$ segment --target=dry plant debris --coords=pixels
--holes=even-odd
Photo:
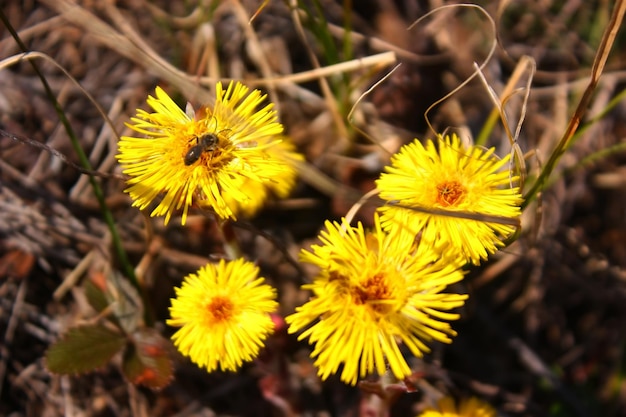
[[[623,16],[626,2],[487,1],[478,6],[432,1],[247,0],[183,2],[42,0],[37,2],[4,1],[0,49],[0,416],[493,416],[625,416],[626,302],[626,122]],[[127,193],[132,175],[148,161],[151,177],[165,169],[156,189]],[[468,168],[477,179],[471,187],[485,186],[480,170],[500,169],[493,191],[474,194],[455,167]],[[265,281],[239,277],[242,291],[214,271],[244,271]],[[224,104],[237,84],[236,101],[252,95],[248,107]],[[81,158],[56,110],[65,116],[86,159]],[[241,302],[254,283],[265,291],[255,302]],[[206,332],[222,332],[210,340],[185,328],[189,322]],[[229,169],[219,181],[207,179],[219,162]],[[46,80],[59,106],[51,103],[33,63]],[[424,172],[439,159],[447,172]],[[476,194],[482,204],[455,204]],[[27,52],[11,36],[9,25],[16,31]],[[469,222],[488,229],[456,227]],[[157,153],[148,138],[161,140]]]

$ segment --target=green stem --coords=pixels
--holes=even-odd
[[[132,266],[122,245],[120,237],[115,225],[114,218],[105,201],[104,195],[101,188],[93,175],[89,175],[89,180],[96,198],[100,207],[104,220],[109,228],[115,253],[125,274],[138,291],[143,295],[143,291],[136,277]],[[33,60],[28,60],[34,70],[40,79],[42,83],[48,98],[52,104],[71,141],[72,146],[78,156],[81,166],[88,171],[94,171],[76,136],[62,108],[56,98],[45,77],[41,72],[39,68]],[[2,9],[0,7],[0,19],[11,34],[23,52],[27,53],[30,52],[8,20]]]

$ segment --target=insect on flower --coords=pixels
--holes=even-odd
[[[197,137],[197,136],[193,138],[197,140],[196,144],[189,149],[184,158],[184,162],[186,166],[190,166],[198,161],[204,152],[212,152],[216,150],[219,142],[218,136],[214,133],[207,133]]]
[[[240,83],[231,81],[227,86],[217,83],[215,87],[215,102],[195,110],[188,104],[184,110],[162,89],[157,86],[155,96],[148,96],[147,103],[151,111],[140,109],[127,126],[139,136],[123,136],[120,141],[117,158],[127,179],[127,192],[133,200],[133,205],[145,209],[159,199],[150,216],[164,216],[166,225],[175,213],[182,209],[181,223],[185,224],[190,207],[196,205],[212,209],[220,219],[235,218],[243,203],[248,207],[261,207],[270,189],[284,196],[294,183],[295,169],[290,167],[289,159],[269,150],[283,142],[283,128],[271,103],[264,104],[266,96],[259,90],[252,90]],[[289,155],[295,152],[285,151]]]

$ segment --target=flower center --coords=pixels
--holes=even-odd
[[[234,312],[234,306],[232,302],[229,298],[221,296],[214,296],[211,300],[206,307],[210,318],[213,323],[219,322],[223,322],[229,320],[233,316]]]
[[[466,193],[466,189],[460,182],[456,181],[445,181],[437,185],[437,193],[436,202],[442,206],[447,207],[456,205],[463,200],[463,198]]]
[[[368,303],[373,310],[379,313],[385,313],[388,309],[388,303],[380,303],[394,298],[392,292],[383,274],[379,273],[367,279],[362,285],[353,288],[353,296],[356,303],[360,305]]]

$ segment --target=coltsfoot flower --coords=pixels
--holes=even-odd
[[[377,218],[373,232],[366,232],[360,222],[356,228],[346,224],[326,222],[326,230],[320,234],[322,245],[313,245],[311,251],[302,251],[301,260],[317,265],[321,270],[312,283],[303,287],[312,291],[312,298],[286,319],[291,334],[306,328],[298,339],[308,338],[315,346],[311,356],[316,358],[315,364],[322,379],[336,373],[343,364],[340,380],[354,385],[359,378],[375,372],[382,376],[388,366],[396,377],[402,379],[412,374],[399,346],[399,340],[418,358],[430,350],[425,343],[435,340],[449,344],[456,333],[447,322],[459,318],[458,314],[443,312],[462,306],[467,296],[443,292],[447,286],[462,279],[460,258],[449,259],[433,251],[431,247],[416,244],[413,236],[399,230],[389,233],[383,231]]]
[[[175,345],[182,354],[189,357],[194,363],[210,372],[217,369],[235,371],[245,362],[253,360],[264,345],[264,340],[275,330],[270,314],[277,309],[276,291],[264,282],[264,278],[258,278],[258,267],[251,263],[242,259],[229,262],[222,260],[217,264],[209,264],[202,268],[195,274],[187,275],[180,288],[175,288],[176,297],[171,300],[170,314],[172,318],[166,321],[169,326],[181,327],[172,337]]]
[[[241,186],[241,191],[245,194],[251,197],[245,200],[237,200],[233,198],[228,194],[224,194],[224,199],[229,207],[232,207],[234,212],[242,215],[246,217],[251,217],[263,207],[263,203],[271,196],[278,198],[286,198],[290,193],[296,182],[297,172],[295,166],[295,162],[304,160],[303,155],[295,151],[295,147],[288,137],[283,137],[283,140],[266,149],[268,156],[284,169],[281,172],[280,177],[275,180],[265,181],[261,184],[251,179],[246,178]],[[259,146],[265,145],[261,140]],[[273,136],[270,140],[274,140]]]
[[[418,417],[496,417],[496,410],[489,404],[474,397],[461,400],[457,406],[454,399],[451,397],[445,397],[438,401],[437,408],[431,408],[424,411]]]
[[[497,217],[518,221],[521,211],[520,206],[522,198],[518,187],[510,187],[511,183],[518,181],[518,177],[511,177],[509,171],[504,168],[509,160],[509,156],[499,159],[494,153],[494,147],[488,150],[475,146],[465,147],[456,135],[439,137],[438,149],[430,139],[424,146],[417,140],[403,147],[392,159],[391,164],[376,182],[381,198],[391,203],[380,208],[383,227],[388,230],[398,227],[407,229],[414,235],[420,234],[422,243],[436,246],[441,250],[456,251],[474,264],[478,264],[504,245],[502,241],[516,230],[509,222],[498,222],[490,219]],[[444,212],[484,216],[485,220],[465,218],[448,215]]]
[[[152,216],[164,216],[167,224],[173,213],[182,209],[181,224],[185,224],[189,208],[194,205],[211,208],[220,218],[235,218],[239,206],[260,206],[267,193],[248,192],[254,187],[243,184],[253,184],[263,191],[267,187],[281,190],[288,189],[294,180],[293,170],[288,159],[275,159],[269,149],[283,141],[283,127],[278,121],[272,103],[260,108],[266,96],[256,89],[249,93],[249,89],[240,83],[232,81],[224,91],[221,83],[216,84],[216,100],[214,106],[205,106],[194,112],[190,105],[185,113],[161,88],[156,88],[156,97],[149,96],[147,103],[153,109],[152,113],[139,109],[136,116],[128,126],[145,137],[140,138],[125,136],[121,138],[117,157],[125,174],[129,176],[127,190],[136,206],[143,210],[154,202],[159,202],[151,212]]]

